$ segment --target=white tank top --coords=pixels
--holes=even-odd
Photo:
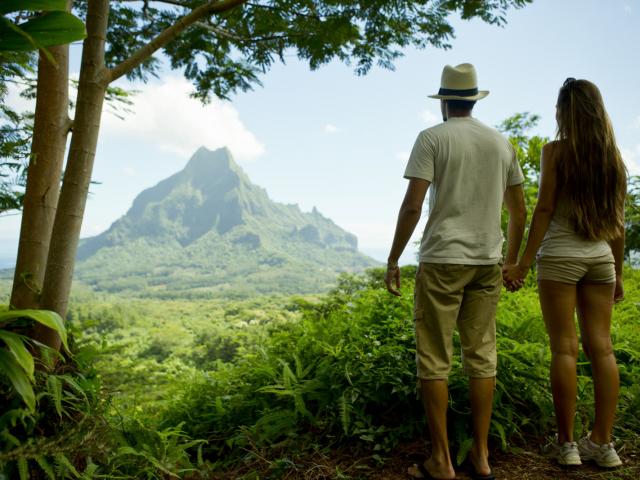
[[[578,257],[585,258],[591,258],[598,257],[610,254],[611,250],[609,244],[604,240],[599,240],[595,241],[586,239],[575,232],[569,219],[569,205],[565,195],[562,195],[558,198],[557,205],[545,236],[538,251],[538,256]]]

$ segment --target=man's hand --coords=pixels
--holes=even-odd
[[[400,269],[397,263],[394,262],[390,262],[387,264],[387,268],[384,279],[388,291],[394,295],[401,296],[400,287]]]
[[[616,275],[616,280],[614,296],[614,303],[618,303],[624,299],[624,291],[622,275]]]
[[[520,289],[524,284],[524,280],[528,272],[530,267],[525,267],[518,264],[505,264],[502,268],[503,279],[503,283],[509,292],[514,292]]]

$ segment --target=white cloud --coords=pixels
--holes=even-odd
[[[8,90],[7,95],[5,103],[11,108],[18,112],[31,111],[31,112],[35,111],[35,99],[26,99],[20,96],[20,94],[23,90],[22,86],[11,83],[7,83]]]
[[[395,156],[397,160],[398,160],[401,162],[407,162],[411,153],[404,151],[398,151]]]
[[[634,127],[632,128],[640,129],[640,116],[638,116],[632,126]]]
[[[640,175],[640,143],[634,147],[629,149],[623,148],[621,149],[621,153],[627,167],[631,175]]]
[[[438,115],[429,110],[423,110],[420,114],[421,119],[425,125],[425,126],[430,127],[435,125],[441,122],[441,117]]]
[[[626,3],[625,3],[623,7],[624,11],[627,12],[631,12],[632,10],[632,8],[630,4]]]
[[[328,134],[332,134],[336,133],[340,131],[335,125],[331,124],[326,124],[323,129],[324,132]]]
[[[169,76],[160,83],[144,86],[133,99],[132,113],[121,120],[109,114],[103,114],[102,133],[106,135],[126,136],[153,143],[162,149],[187,157],[201,146],[214,149],[226,146],[231,150],[235,157],[241,160],[253,160],[264,153],[264,147],[242,122],[236,109],[228,102],[215,99],[208,105],[203,105],[199,100],[188,97],[193,88],[188,81],[181,77]]]
[[[124,167],[123,170],[123,174],[129,177],[132,177],[136,175],[137,173],[137,172],[134,168],[130,167]]]

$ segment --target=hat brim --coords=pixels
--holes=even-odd
[[[484,98],[489,95],[490,91],[479,91],[476,95],[472,96],[466,96],[444,95],[428,95],[429,98],[445,100],[457,100],[476,101]]]

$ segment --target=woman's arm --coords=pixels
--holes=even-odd
[[[614,300],[616,303],[622,300],[624,296],[623,281],[624,246],[625,236],[624,229],[622,229],[621,234],[616,238],[608,242],[611,248],[615,261],[616,283],[614,296]]]

